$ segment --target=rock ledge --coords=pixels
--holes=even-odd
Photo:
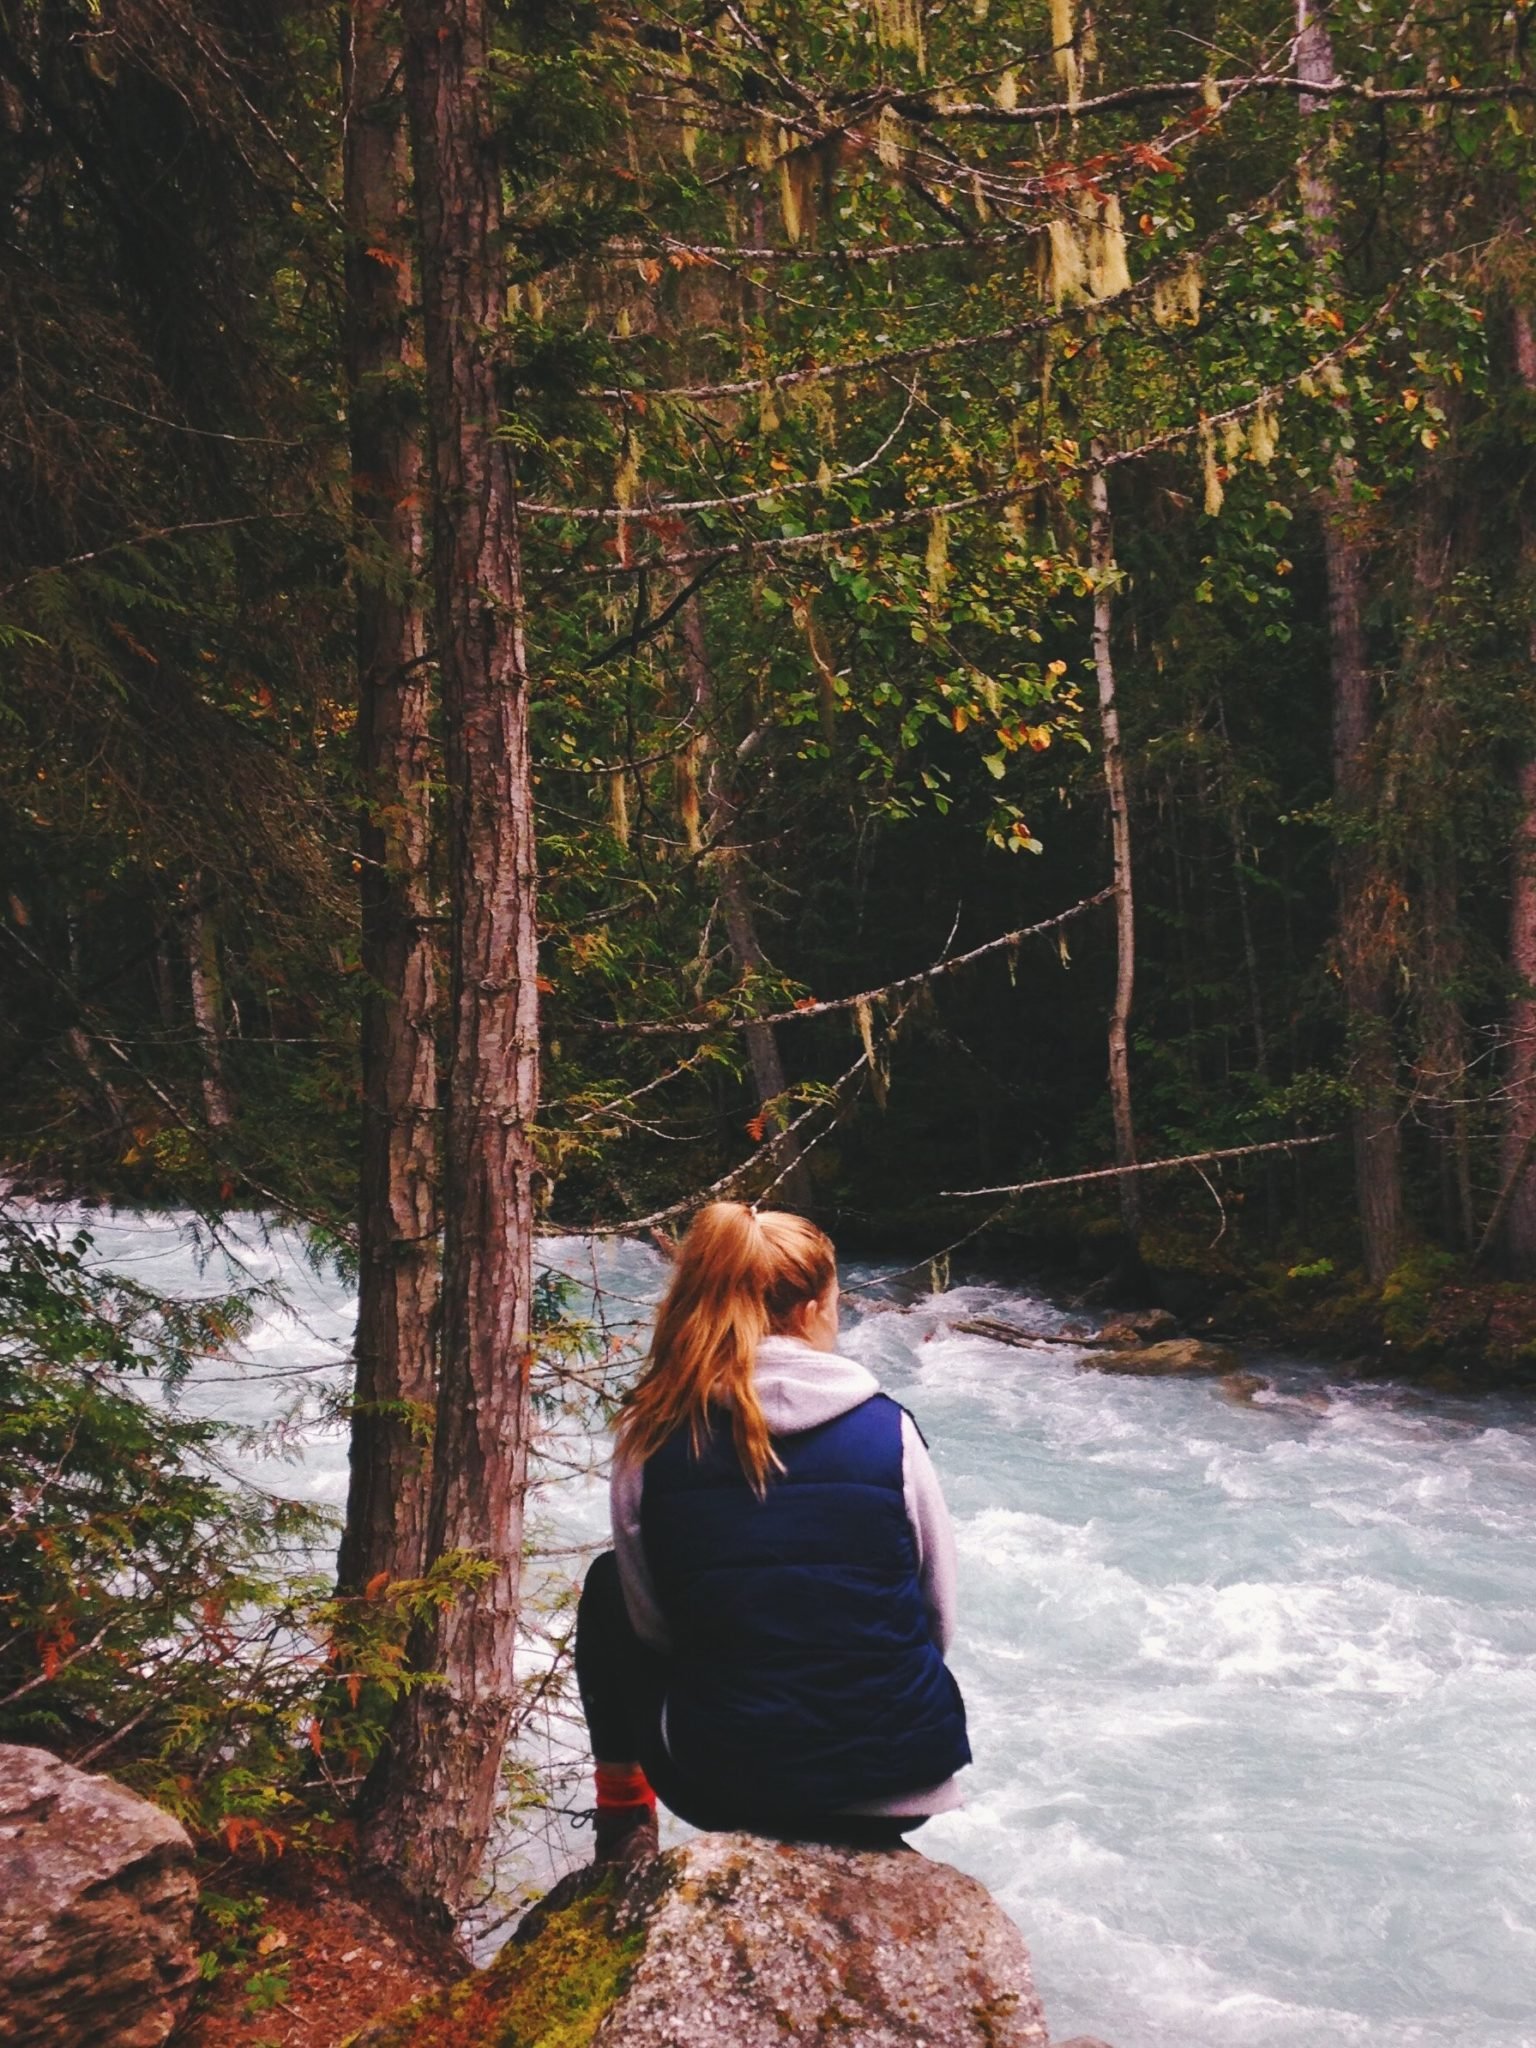
[[[780,2048],[787,2041],[898,2048],[1047,2048],[1047,2033],[1023,1938],[978,1882],[918,1854],[857,1852],[805,1845],[786,1846],[743,1835],[711,1835],[627,1868],[575,1872],[536,1907],[492,1967],[355,2035],[354,2048],[672,2048]]]

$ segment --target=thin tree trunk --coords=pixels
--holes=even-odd
[[[1134,899],[1131,837],[1112,652],[1113,595],[1119,572],[1114,561],[1113,530],[1106,479],[1102,468],[1093,468],[1089,482],[1091,517],[1090,543],[1094,593],[1092,639],[1098,690],[1105,776],[1111,820],[1117,955],[1115,993],[1108,1034],[1109,1076],[1117,1165],[1125,1169],[1137,1163],[1128,1055],[1128,1031],[1134,991]],[[1141,1219],[1139,1176],[1127,1172],[1118,1183],[1122,1223],[1133,1244],[1139,1235]],[[1095,458],[1103,458],[1103,447],[1095,443]]]
[[[505,299],[500,163],[487,62],[487,0],[407,0],[405,67],[422,250],[425,353],[434,490],[433,563],[450,816],[452,1058],[443,1181],[445,1224],[441,1357],[427,1559],[477,1559],[486,1573],[422,1623],[410,1647],[413,1668],[438,1674],[401,1700],[364,1837],[364,1850],[423,1911],[447,1919],[463,1911],[485,1853],[515,1701],[513,1669],[525,1489],[531,1324],[534,1153],[530,1136],[538,1083],[536,860],[528,738],[528,675],[516,478],[510,441],[498,437],[497,362]]]
[[[423,565],[417,352],[411,330],[413,277],[407,215],[408,173],[397,12],[391,0],[354,0],[343,28],[344,202],[347,229],[346,304],[353,504],[358,564],[354,575],[360,817],[362,963],[365,976],[361,1041],[363,1110],[359,1214],[359,1291],[347,1514],[338,1563],[338,1587],[355,1593],[381,1573],[398,1580],[421,1573],[425,1540],[438,1290],[436,980],[431,932],[429,686],[419,585]]]
[[[228,1129],[236,1117],[225,1073],[223,1050],[222,984],[218,958],[216,930],[207,903],[203,878],[198,875],[191,886],[187,924],[187,957],[192,1016],[203,1067],[202,1091],[205,1119],[212,1130]]]
[[[1339,911],[1339,960],[1357,1105],[1352,1114],[1356,1185],[1366,1274],[1374,1285],[1382,1284],[1398,1261],[1402,1228],[1402,1173],[1386,930],[1393,916],[1392,896],[1365,835],[1370,814],[1372,701],[1364,628],[1365,558],[1354,500],[1355,464],[1342,449],[1333,456],[1329,485],[1319,496],[1328,597],[1328,629],[1333,688],[1333,774],[1342,831],[1336,864]],[[1327,280],[1338,268],[1337,187],[1329,171],[1302,155],[1298,177],[1310,257],[1319,281]],[[1315,0],[1297,0],[1296,73],[1304,84],[1329,85],[1336,74],[1331,40]],[[1327,100],[1301,96],[1303,115],[1326,115]]]
[[[683,608],[681,621],[684,658],[693,708],[698,716],[698,746],[693,765],[705,770],[704,842],[710,847],[710,863],[719,882],[721,908],[733,963],[739,977],[758,972],[769,964],[758,939],[754,912],[746,884],[743,856],[735,841],[736,797],[727,768],[711,736],[715,702],[713,678],[699,596],[695,594]],[[788,1085],[774,1027],[756,1024],[743,1032],[759,1110],[784,1097]],[[807,1206],[810,1192],[796,1137],[786,1138],[773,1157],[784,1198],[799,1207]]]
[[[1508,954],[1510,974],[1515,986],[1507,1026],[1508,1051],[1504,1078],[1504,1110],[1501,1150],[1502,1247],[1509,1270],[1519,1278],[1536,1278],[1536,1174],[1528,1170],[1536,1150],[1536,752],[1527,752],[1518,767],[1518,807],[1512,847]],[[1536,395],[1536,325],[1528,308],[1521,306],[1515,313],[1515,350],[1518,373],[1527,390]],[[1536,579],[1536,540],[1529,531],[1525,534],[1526,574]],[[1536,625],[1531,624],[1527,653],[1536,671]]]
[[[1469,1048],[1458,985],[1465,960],[1458,909],[1457,854],[1454,820],[1445,815],[1439,781],[1455,747],[1455,711],[1447,701],[1438,634],[1438,610],[1449,575],[1452,529],[1448,479],[1443,455],[1432,460],[1420,482],[1408,625],[1403,645],[1404,699],[1394,753],[1413,780],[1413,856],[1419,876],[1417,1087],[1427,1104],[1427,1120],[1434,1134],[1443,1231],[1450,1242],[1472,1250],[1475,1229],[1467,1104]],[[1385,797],[1392,811],[1400,811],[1394,776]]]

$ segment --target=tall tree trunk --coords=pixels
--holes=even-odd
[[[1336,869],[1339,910],[1339,958],[1356,1106],[1352,1114],[1356,1185],[1366,1276],[1379,1286],[1397,1263],[1402,1233],[1402,1175],[1387,936],[1395,898],[1369,843],[1372,786],[1371,763],[1372,697],[1364,628],[1365,557],[1354,499],[1355,464],[1342,448],[1333,456],[1328,487],[1319,496],[1328,598],[1328,629],[1333,688],[1333,776],[1341,833]],[[1311,263],[1321,285],[1335,275],[1340,258],[1335,223],[1339,203],[1335,181],[1325,164],[1302,155],[1298,181]],[[1336,76],[1332,43],[1316,0],[1297,0],[1296,73],[1303,84],[1327,85]],[[1327,100],[1302,94],[1303,116],[1326,118]]]
[[[699,751],[695,757],[695,771],[703,766],[705,783],[704,837],[720,890],[720,902],[732,959],[738,975],[751,975],[769,964],[758,939],[754,912],[746,882],[743,857],[735,840],[736,796],[728,770],[712,734],[715,696],[701,604],[696,592],[682,610],[682,643],[692,705],[698,717]],[[774,1027],[765,1024],[746,1027],[744,1036],[759,1109],[784,1097],[788,1085]],[[784,1198],[799,1207],[807,1206],[811,1192],[796,1137],[787,1137],[774,1156]]]
[[[1474,1240],[1470,1132],[1467,1112],[1469,1037],[1458,985],[1465,965],[1460,918],[1455,820],[1446,810],[1442,784],[1455,750],[1459,713],[1447,696],[1439,613],[1450,573],[1454,509],[1444,451],[1430,459],[1419,481],[1407,627],[1403,643],[1403,693],[1393,748],[1395,766],[1385,793],[1385,805],[1401,822],[1406,804],[1414,866],[1418,876],[1416,1091],[1426,1106],[1425,1119],[1434,1135],[1443,1232],[1449,1241],[1470,1250]]]
[[[187,957],[192,1016],[203,1068],[202,1089],[205,1119],[214,1131],[230,1128],[236,1118],[225,1072],[222,983],[218,957],[216,928],[209,908],[205,880],[200,874],[190,885],[187,925]]]
[[[1518,806],[1512,846],[1508,965],[1515,988],[1507,1024],[1508,1051],[1504,1077],[1504,1109],[1501,1149],[1502,1250],[1510,1271],[1522,1279],[1536,1278],[1536,1052],[1536,752],[1526,752],[1518,767]],[[1536,326],[1529,308],[1522,306],[1515,312],[1514,333],[1517,371],[1527,391],[1536,397]],[[1524,538],[1527,575],[1536,583],[1536,537],[1528,530]],[[1532,622],[1527,650],[1532,668],[1536,671],[1536,624]]]
[[[448,779],[452,1046],[443,1182],[445,1225],[440,1376],[427,1559],[477,1559],[486,1572],[423,1622],[410,1647],[413,1668],[439,1675],[401,1700],[364,1837],[365,1853],[423,1910],[446,1919],[462,1911],[484,1857],[515,1700],[513,1670],[525,1488],[531,1323],[534,1156],[530,1128],[538,1102],[536,859],[528,738],[528,675],[516,478],[510,441],[499,437],[496,369],[505,300],[500,162],[487,62],[487,0],[407,0],[405,66],[421,240],[428,414],[434,483],[433,567]]]
[[[353,505],[356,544],[355,595],[363,974],[359,1291],[347,1513],[338,1566],[339,1588],[356,1592],[381,1573],[405,1579],[421,1572],[427,1523],[428,1435],[436,1386],[435,1330],[438,1293],[436,995],[430,880],[430,694],[419,586],[423,565],[417,350],[412,335],[413,270],[407,213],[408,173],[397,10],[390,0],[353,0],[343,28],[346,311]]]
[[[1119,574],[1114,559],[1113,530],[1106,478],[1100,466],[1090,471],[1090,545],[1094,595],[1092,638],[1112,836],[1114,897],[1116,920],[1116,984],[1108,1035],[1109,1076],[1117,1165],[1123,1168],[1136,1165],[1136,1146],[1128,1057],[1128,1031],[1134,991],[1134,897],[1131,837],[1112,650],[1113,596]],[[1117,1184],[1123,1225],[1133,1244],[1140,1234],[1141,1216],[1139,1174],[1123,1172]],[[1095,460],[1102,460],[1103,446],[1094,444]]]

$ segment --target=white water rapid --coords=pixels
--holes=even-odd
[[[1438,1401],[1383,1387],[1331,1386],[1321,1369],[1263,1363],[1275,1389],[1244,1406],[1207,1381],[1136,1380],[1083,1370],[1067,1347],[1009,1348],[945,1328],[978,1311],[1049,1331],[1063,1319],[1043,1301],[1000,1287],[966,1287],[904,1308],[875,1291],[851,1298],[846,1342],[916,1414],[931,1444],[959,1530],[964,1624],[953,1664],[969,1702],[975,1755],[965,1811],[933,1821],[913,1841],[983,1879],[1027,1933],[1052,2029],[1135,2048],[1536,2048],[1536,1410],[1511,1403]],[[188,1399],[238,1421],[270,1418],[299,1386],[339,1379],[352,1317],[346,1288],[310,1273],[280,1235],[244,1256],[288,1289],[291,1305],[259,1320],[238,1368],[213,1366]],[[174,1219],[92,1216],[100,1260],[169,1292],[223,1285],[219,1263],[201,1274]],[[560,1240],[542,1254],[586,1286],[599,1277],[615,1325],[641,1318],[661,1272],[650,1251]],[[340,1504],[346,1487],[343,1439],[300,1419],[287,1464],[258,1458],[250,1470],[274,1489]],[[544,1524],[564,1546],[601,1537],[606,1509],[594,1475],[551,1490]],[[555,1576],[580,1568],[569,1555],[549,1562]]]

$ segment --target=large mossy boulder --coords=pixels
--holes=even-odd
[[[0,2041],[7,2048],[159,2048],[180,2020],[197,1975],[191,1924],[197,1893],[191,1842],[173,1817],[107,1778],[88,1775],[38,1748],[0,1744]]]
[[[857,2044],[862,2048],[1046,2048],[1047,2033],[1023,1938],[981,1885],[946,1865],[906,1851],[862,1852],[772,1842],[744,1835],[709,1835],[635,1865],[575,1872],[535,1908],[491,1967],[355,2035],[354,2048],[745,2048],[783,2048],[786,2042]]]

